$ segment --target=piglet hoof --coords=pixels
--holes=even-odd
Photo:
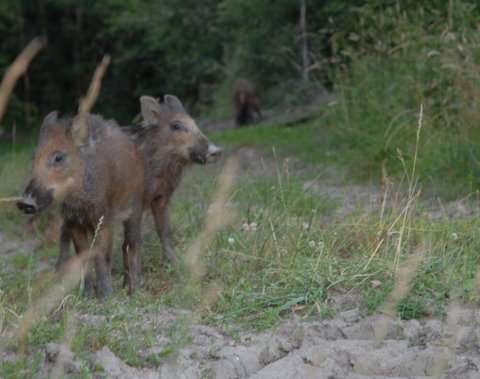
[[[123,288],[129,287],[128,288],[128,294],[130,295],[134,292],[140,289],[140,284],[138,279],[135,279],[132,277],[127,273],[125,273],[124,276],[123,284]]]
[[[84,278],[83,282],[83,286],[84,292],[88,297],[94,297],[96,290],[93,278],[91,275],[86,275]]]
[[[128,295],[132,295],[140,289],[140,281],[137,279],[130,278],[126,275],[125,274],[124,281],[124,287],[127,287],[128,285]]]
[[[96,292],[96,296],[97,296],[99,302],[103,302],[103,301],[107,296],[112,294],[113,292],[111,284],[103,283],[105,284],[99,285],[99,286]]]

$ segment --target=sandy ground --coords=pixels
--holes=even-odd
[[[467,379],[480,378],[480,345],[478,341],[480,330],[480,310],[458,308],[451,312],[448,322],[431,319],[402,321],[377,315],[365,317],[355,308],[341,311],[331,320],[302,322],[299,318],[291,318],[274,329],[258,333],[235,333],[235,338],[219,329],[193,322],[187,327],[191,342],[180,348],[177,353],[162,358],[158,369],[129,367],[106,347],[90,355],[87,361],[80,360],[60,345],[50,344],[46,345],[42,370],[36,377],[43,378],[61,368],[66,374],[75,375],[83,364],[92,367],[103,367],[96,377],[121,378],[192,378],[252,378],[259,379],[336,378],[340,379],[393,378],[446,378]],[[152,327],[158,332],[154,346],[138,353],[138,357],[146,357],[151,354],[160,354],[175,343],[167,334],[168,326],[180,317],[186,317],[185,312],[158,307],[138,309],[145,331],[151,333]],[[380,341],[375,338],[386,319],[386,338]],[[83,322],[97,322],[99,316],[83,315],[78,318]]]

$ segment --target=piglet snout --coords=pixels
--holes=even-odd
[[[22,211],[27,214],[33,214],[37,212],[38,208],[36,200],[29,194],[30,195],[25,195],[18,201],[17,202],[17,207]]]
[[[211,143],[208,146],[207,160],[210,161],[214,160],[216,158],[220,155],[221,155],[223,150],[219,147]]]

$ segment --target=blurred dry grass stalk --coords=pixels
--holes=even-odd
[[[80,102],[78,112],[79,114],[86,113],[90,112],[98,97],[100,91],[101,85],[102,80],[106,70],[111,60],[110,55],[105,55],[99,65],[96,69],[93,76],[92,80],[87,93],[86,97],[81,99]]]
[[[422,244],[417,247],[412,255],[409,256],[402,265],[395,271],[396,279],[394,287],[389,297],[382,306],[379,311],[380,317],[374,326],[374,333],[376,341],[383,341],[387,334],[390,320],[395,317],[395,311],[400,301],[405,297],[408,292],[410,284],[414,276],[416,269],[420,264],[424,256],[428,249]]]
[[[409,174],[402,156],[399,152],[399,158],[402,162],[404,166],[406,176],[409,184],[406,203],[388,229],[387,234],[392,233],[395,226],[400,222],[395,249],[395,255],[393,267],[395,278],[395,285],[389,297],[380,309],[380,317],[378,321],[374,326],[374,333],[377,341],[381,341],[387,336],[389,319],[394,317],[396,309],[400,301],[407,293],[411,282],[414,276],[416,269],[421,263],[424,256],[429,249],[422,243],[417,246],[412,254],[406,258],[405,262],[400,267],[400,259],[401,253],[404,249],[405,241],[409,238],[405,234],[411,218],[412,211],[420,193],[416,188],[417,184],[416,165],[423,119],[423,105],[421,105],[418,120],[414,158],[412,168]],[[377,245],[365,268],[367,267],[380,248],[383,243],[383,238]],[[383,175],[385,183],[385,199],[388,186],[388,179],[384,171]],[[383,218],[384,205],[382,203],[380,219]]]
[[[455,356],[457,345],[457,338],[458,331],[456,327],[458,324],[457,315],[462,308],[460,302],[461,292],[459,288],[455,288],[452,292],[448,308],[446,314],[446,336],[443,342],[443,346],[446,348],[446,352],[438,357],[438,359],[435,364],[432,371],[432,379],[438,379],[442,378],[450,360],[452,360]],[[477,297],[480,292],[480,265],[477,265],[476,272],[474,280]],[[473,309],[472,311],[472,319],[475,317]]]
[[[31,41],[17,57],[7,70],[0,85],[0,121],[2,120],[8,100],[17,80],[25,73],[31,61],[44,45],[43,38],[37,37]],[[20,197],[9,197],[5,198],[0,198],[0,202],[11,202],[18,201]],[[0,128],[0,137],[3,131]]]
[[[189,285],[194,286],[199,285],[199,281],[203,278],[206,273],[205,264],[203,260],[203,255],[216,233],[222,228],[232,222],[236,214],[234,210],[228,207],[227,201],[231,193],[238,174],[239,165],[238,158],[234,157],[228,159],[223,168],[220,174],[217,189],[212,198],[212,200],[207,212],[204,226],[198,237],[187,250],[187,261],[191,272],[191,276]],[[220,284],[213,284],[206,292],[197,307],[196,313],[201,314],[204,310],[209,309],[210,305],[214,302],[221,289]]]
[[[193,292],[201,286],[200,282],[206,273],[206,269],[204,259],[204,255],[215,234],[234,220],[236,213],[233,209],[228,207],[227,201],[231,193],[237,177],[239,169],[239,161],[237,157],[231,157],[227,161],[221,171],[215,193],[213,194],[211,202],[206,215],[203,227],[195,241],[187,248],[187,262],[191,275],[185,289]],[[210,311],[211,305],[215,303],[223,288],[221,284],[217,282],[213,282],[205,289],[195,308],[194,313],[189,317],[187,328],[191,331],[194,324],[200,320],[203,314]]]
[[[8,68],[0,86],[0,121],[3,117],[8,99],[14,87],[16,82],[26,71],[31,61],[44,45],[44,39],[37,37],[31,41],[17,57],[9,68]]]
[[[110,62],[110,55],[105,55],[99,65],[95,71],[87,93],[86,97],[80,99],[77,118],[75,117],[72,127],[75,129],[83,131],[82,136],[86,131],[87,125],[86,125],[88,114],[97,100],[100,90],[101,86],[101,82],[107,68]]]
[[[72,338],[75,332],[76,326],[76,315],[72,312],[67,312],[65,322],[66,326],[65,330],[59,351],[58,356],[52,371],[51,375],[52,379],[60,378],[64,378],[65,374],[64,365],[68,360],[68,356],[69,348],[71,344]]]
[[[21,325],[19,331],[21,353],[23,353],[25,349],[27,341],[27,335],[30,327],[42,317],[49,313],[80,281],[82,276],[82,268],[85,264],[90,256],[90,251],[87,250],[69,260],[65,265],[64,271],[63,271],[61,283],[55,283],[53,286],[49,287],[45,294],[32,303],[27,311],[20,317],[21,321]]]
[[[223,227],[234,220],[235,214],[233,210],[226,207],[227,200],[234,185],[238,170],[238,158],[230,158],[227,161],[219,177],[219,181],[217,189],[212,198],[212,201],[208,209],[204,226],[197,239],[187,250],[187,259],[192,275],[192,277],[195,281],[201,279],[205,272],[205,268],[200,255],[205,252],[206,248],[216,233]]]
[[[446,323],[446,336],[443,342],[443,346],[445,349],[445,351],[437,356],[437,360],[433,366],[432,373],[432,379],[438,379],[442,378],[445,370],[450,360],[454,358],[455,354],[456,344],[456,334],[455,330],[456,316],[457,311],[461,308],[458,302],[458,298],[459,296],[458,291],[454,291],[447,310]]]
[[[398,270],[400,262],[401,253],[406,237],[405,233],[409,230],[408,225],[412,216],[412,212],[420,194],[420,190],[417,189],[417,181],[416,166],[418,154],[418,148],[420,140],[420,135],[423,124],[423,105],[421,105],[419,113],[413,164],[410,174],[407,169],[402,153],[398,150],[398,157],[403,164],[405,176],[408,182],[408,190],[404,205],[399,211],[394,207],[392,211],[393,220],[389,225],[384,223],[387,197],[390,189],[389,180],[385,166],[382,166],[382,183],[383,189],[382,200],[379,217],[379,225],[380,229],[378,233],[380,237],[363,269],[366,270],[377,256],[387,239],[385,236],[389,236],[396,233],[398,237],[396,240],[394,264],[394,270]],[[398,194],[394,197],[398,201],[399,196]],[[398,231],[394,230],[399,226]]]
[[[17,201],[21,199],[21,197],[7,197],[5,198],[0,198],[0,202],[12,202]]]

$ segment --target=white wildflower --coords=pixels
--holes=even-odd
[[[375,289],[376,288],[380,286],[381,286],[382,282],[378,280],[371,280],[370,283],[371,287]]]

